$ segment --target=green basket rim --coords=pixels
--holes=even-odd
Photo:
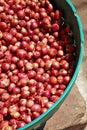
[[[42,119],[48,115],[46,114],[48,114],[58,105],[63,101],[67,94],[68,93],[69,93],[75,81],[79,71],[81,63],[82,63],[83,54],[84,50],[84,37],[83,30],[80,18],[79,17],[77,14],[76,10],[74,6],[71,2],[70,0],[66,0],[67,3],[71,8],[74,13],[74,17],[75,16],[79,27],[80,37],[81,42],[80,53],[78,60],[78,62],[74,73],[71,80],[70,81],[67,87],[63,93],[60,97],[47,111],[42,114],[37,118],[29,123],[22,127],[17,129],[18,130],[24,130],[32,126],[37,123]]]

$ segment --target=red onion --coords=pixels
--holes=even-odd
[[[24,10],[19,10],[18,13],[17,13],[19,18],[22,19],[25,17],[25,13]]]
[[[64,54],[63,50],[59,50],[57,54],[59,55],[57,56],[63,56]]]
[[[0,30],[5,30],[7,28],[7,24],[4,22],[0,22]]]
[[[14,88],[13,89],[13,93],[15,94],[19,94],[20,92],[20,88],[16,87]]]
[[[47,102],[46,105],[47,108],[50,108],[53,104],[53,102]]]
[[[16,36],[17,40],[22,40],[23,34],[21,33],[16,33]],[[20,27],[18,30],[20,30],[22,28]]]
[[[0,79],[0,86],[1,88],[5,88],[10,84],[10,80],[7,78],[4,78]]]
[[[3,58],[4,54],[1,50],[0,53],[0,59]]]
[[[26,110],[27,110],[25,106],[20,106],[19,111],[22,112],[26,112]]]
[[[28,60],[31,60],[33,56],[33,53],[32,52],[28,52],[27,57]]]
[[[12,127],[13,126],[14,129],[18,128],[17,127],[17,120],[15,119],[11,119],[9,123]]]
[[[55,41],[55,37],[51,35],[48,37],[48,43],[51,44]]]
[[[1,47],[1,51],[4,52],[7,50],[7,47],[3,45]]]
[[[52,26],[51,25],[50,21],[48,17],[44,17],[42,22],[43,22],[44,27],[48,28]]]
[[[10,66],[11,71],[12,70],[15,70],[16,68],[16,66],[13,62]]]
[[[9,93],[11,91],[13,91],[13,90],[16,86],[16,84],[14,83],[10,83],[9,87],[8,85],[8,89]]]
[[[12,117],[13,118],[18,119],[20,117],[20,113],[16,111],[10,113]]]
[[[55,69],[51,71],[51,74],[54,76],[58,76],[59,72],[58,74],[58,70],[55,70]]]
[[[28,6],[25,10],[25,14],[28,15],[30,14],[30,8]]]
[[[16,83],[17,83],[19,78],[18,77],[17,75],[12,75],[10,78],[11,82]]]
[[[10,31],[10,32],[14,37],[16,34],[17,30],[14,28],[13,27]]]
[[[3,36],[6,41],[10,42],[12,39],[12,34],[10,33],[4,33]]]
[[[25,86],[20,89],[23,91],[28,91],[29,90],[29,86]]]
[[[0,95],[2,95],[2,94],[7,92],[5,89],[1,88],[0,89]]]
[[[11,113],[19,110],[18,106],[14,104],[15,105],[9,106],[8,110],[10,114]]]
[[[31,52],[35,50],[35,48],[34,44],[30,44],[28,48],[30,50],[28,51],[32,51]]]
[[[64,69],[60,69],[59,71],[59,75],[67,75],[67,71]]]
[[[31,94],[35,94],[36,92],[36,86],[32,86],[28,88],[30,89],[29,90]]]
[[[28,33],[27,30],[23,27],[22,27],[21,32],[25,37]]]
[[[22,90],[21,95],[23,98],[28,98],[30,94],[30,92],[28,91],[23,91]]]
[[[2,129],[8,126],[8,121],[6,120],[7,121],[2,121],[1,126],[0,124],[0,129]]]
[[[31,22],[31,28],[34,29],[38,27],[37,22],[35,21],[33,22]]]
[[[61,76],[58,76],[57,80],[59,84],[63,83],[63,76],[59,75]]]
[[[18,73],[18,75],[19,79],[26,78],[27,78],[27,75],[24,73]]]
[[[3,34],[0,30],[0,39],[2,39],[3,35]]]
[[[41,106],[38,104],[34,104],[31,108],[32,111],[35,112],[41,112]]]
[[[1,6],[0,9],[0,13],[5,9]]]
[[[61,66],[65,69],[67,70],[69,67],[69,63],[65,60],[61,60],[60,65]]]
[[[60,83],[59,87],[61,90],[65,90],[66,86],[67,85],[61,84]]]
[[[24,66],[24,61],[22,60],[20,60],[17,62],[18,68],[23,68]]]
[[[41,82],[37,82],[37,89],[44,89],[44,84]]]
[[[22,78],[21,80],[20,78],[19,85],[22,86],[26,86],[28,82],[27,78]]]
[[[31,121],[31,117],[32,116],[28,115],[24,118],[24,120],[26,123],[30,123],[32,120]]]
[[[59,34],[58,32],[54,32],[53,35],[55,38],[58,38]]]
[[[53,86],[55,87],[53,88],[59,89],[60,85],[59,87],[59,84],[57,84]]]
[[[13,73],[15,75],[17,75],[19,71],[20,70],[17,69],[13,70],[12,74]]]
[[[12,58],[12,62],[15,63],[17,63],[19,59],[18,57],[14,56]]]
[[[52,95],[50,99],[52,102],[56,102],[57,101],[59,97],[55,95]]]
[[[25,125],[27,124],[23,121],[18,121],[17,124],[18,129],[19,128],[24,126]]]
[[[43,55],[48,54],[49,48],[49,46],[45,47],[42,48],[42,53]]]
[[[20,22],[19,20],[19,24],[21,27],[25,27],[26,25],[26,21],[25,20],[21,20]],[[25,8],[25,10],[26,10],[26,9]]]
[[[24,59],[27,55],[27,52],[23,49],[19,49],[17,52],[17,56],[22,59],[23,57]]]
[[[54,32],[58,31],[59,29],[59,25],[56,23],[54,23],[54,25],[53,23],[51,27]]]
[[[28,81],[28,85],[30,86],[34,86],[38,83],[37,82],[35,79],[31,79]]]
[[[0,111],[0,115],[1,113],[5,118],[7,116],[8,112],[8,108],[7,107],[3,107]]]
[[[47,108],[45,107],[43,107],[41,111],[43,113],[47,111]]]
[[[4,126],[3,126],[1,130],[6,130],[6,129],[10,130],[14,130],[12,129],[14,128],[8,125]]]
[[[26,62],[25,68],[27,71],[30,70],[34,69],[33,68],[33,64],[29,62],[27,64]]]
[[[60,89],[55,93],[59,96],[61,96],[63,94],[63,90]]]
[[[40,115],[40,113],[38,112],[33,112],[32,115],[33,120],[34,119],[39,117]]]
[[[3,116],[4,115],[0,114],[0,122],[3,121]]]
[[[2,63],[2,69],[6,71],[9,70],[10,66],[8,63]]]
[[[50,48],[49,53],[50,56],[53,57],[57,55],[57,50],[54,48]]]
[[[38,42],[39,40],[38,34],[37,36],[35,33],[35,36],[34,34],[32,38],[34,42]]]
[[[37,70],[37,74],[44,74],[44,69],[42,68],[38,68]]]
[[[4,102],[0,101],[0,108],[1,110],[4,106]]]
[[[28,100],[26,105],[27,105],[28,108],[30,108],[34,105],[34,101],[30,99],[31,100]]]
[[[27,41],[22,41],[21,45],[23,49],[24,48],[26,50],[28,50],[29,45]]]
[[[48,98],[52,95],[51,94],[50,91],[47,90],[43,92],[43,95]]]
[[[1,97],[2,101],[6,101],[9,100],[10,96],[8,93],[3,93]]]
[[[19,104],[23,106],[26,106],[27,102],[27,100],[23,98],[21,98]]]
[[[13,53],[17,52],[17,51],[19,47],[17,46],[9,46],[10,51]]]
[[[51,76],[50,79],[50,83],[54,85],[57,84],[57,78],[55,76]]]
[[[36,63],[33,63],[33,69],[37,70],[39,66],[38,63],[34,62]]]
[[[65,75],[63,80],[65,84],[68,84],[70,80],[70,76],[66,75],[66,77]]]

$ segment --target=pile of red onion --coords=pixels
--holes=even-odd
[[[72,76],[74,68],[76,51],[76,46],[74,45],[74,41],[70,25],[66,23],[61,11],[55,9],[51,3],[47,0],[0,0],[0,130],[15,130],[18,128],[22,127],[33,120],[38,117],[54,104],[62,94],[66,88]]]

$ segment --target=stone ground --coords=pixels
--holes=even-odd
[[[87,43],[86,45],[87,39],[87,8],[87,0],[71,0],[71,1],[74,5],[75,6],[80,17],[83,25],[83,29],[85,36],[85,42],[84,55],[82,64],[76,81],[74,86],[70,93],[64,102],[58,110],[53,116],[52,118],[48,120],[44,128],[44,130],[87,130],[87,66],[86,68],[87,62]]]

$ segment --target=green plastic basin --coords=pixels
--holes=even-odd
[[[74,38],[76,42],[77,48],[77,52],[76,63],[74,72],[70,82],[69,83],[67,87],[64,92],[60,97],[54,104],[55,105],[51,105],[53,106],[51,107],[44,113],[30,123],[21,128],[16,129],[19,130],[34,130],[41,126],[44,123],[56,112],[65,99],[66,97],[69,93],[71,89],[72,88],[78,74],[78,72],[80,68],[81,62],[82,64],[82,60],[84,49],[84,37],[83,33],[82,26],[79,16],[77,15],[75,7],[73,5],[70,0],[50,0],[50,1],[53,5],[54,6],[62,11],[63,11],[66,22],[69,23],[72,29]]]

